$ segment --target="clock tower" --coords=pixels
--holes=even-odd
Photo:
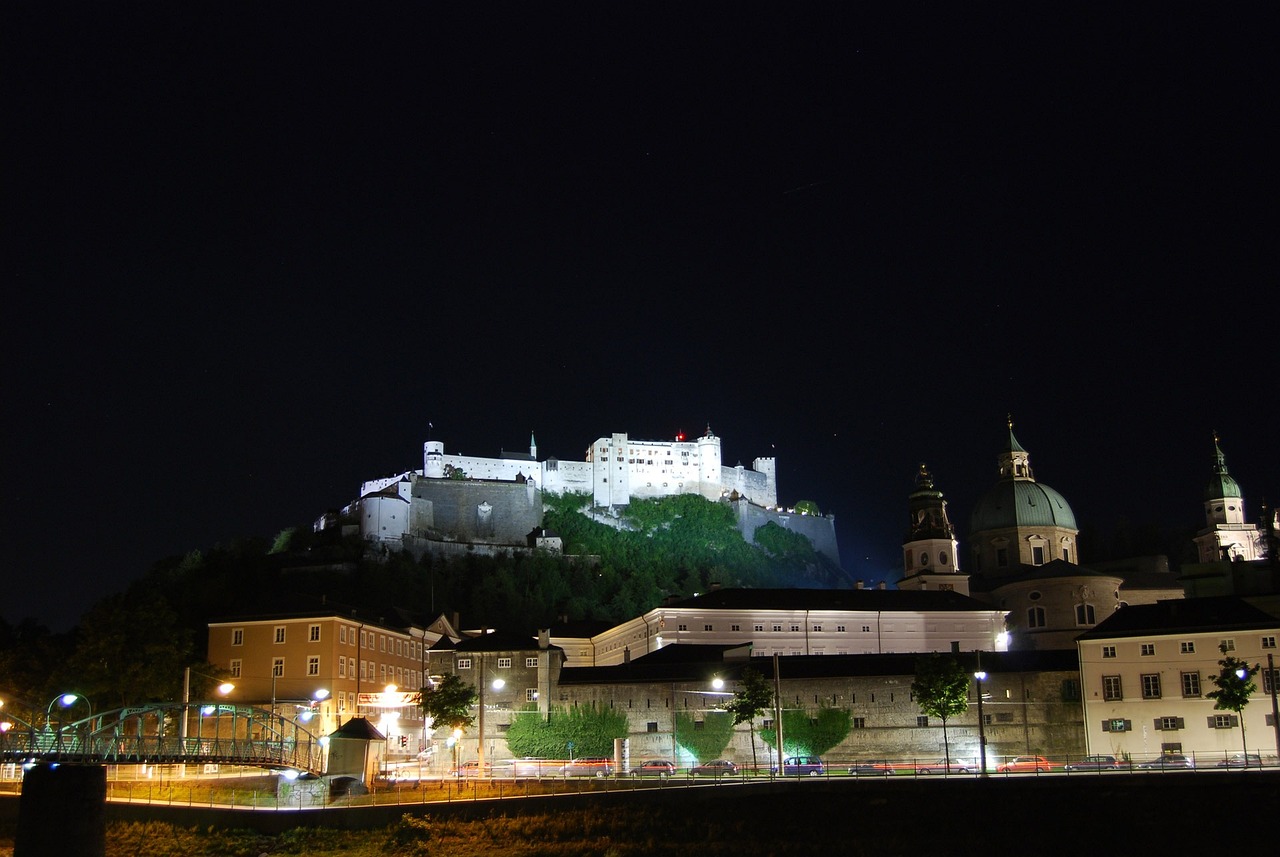
[[[968,574],[961,574],[958,565],[958,544],[953,526],[949,520],[942,492],[935,488],[932,476],[922,462],[916,477],[916,490],[909,496],[909,527],[903,545],[905,578],[898,582],[898,588],[904,590],[952,590],[964,595],[970,595]]]

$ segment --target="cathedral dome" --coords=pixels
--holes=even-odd
[[[1074,530],[1078,529],[1072,508],[1058,491],[1040,482],[1020,480],[998,482],[979,499],[970,518],[970,533],[999,529],[1035,526],[1053,526]]]

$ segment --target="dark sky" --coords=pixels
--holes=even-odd
[[[121,589],[159,558],[303,524],[355,498],[361,480],[419,466],[429,421],[448,451],[490,456],[537,438],[540,454],[580,460],[593,439],[619,430],[647,440],[714,429],[729,464],[776,455],[782,502],[812,499],[836,515],[845,568],[856,578],[894,580],[916,466],[928,462],[963,532],[973,503],[994,481],[1008,413],[1040,479],[1065,494],[1085,527],[1125,519],[1195,529],[1216,431],[1253,517],[1269,491],[1280,500],[1276,440],[1275,129],[1271,31],[1245,9],[1181,4],[1046,10],[1031,4],[831,4],[237,4],[22,4],[3,13],[5,325],[1,616],[69,627],[96,598]]]

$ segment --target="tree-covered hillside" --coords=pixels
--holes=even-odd
[[[637,503],[595,521],[586,496],[565,496],[550,498],[544,525],[562,537],[566,555],[503,553],[492,557],[473,553],[451,560],[371,551],[361,540],[303,528],[282,532],[272,541],[254,538],[158,561],[142,578],[94,605],[68,635],[53,635],[28,623],[12,628],[0,622],[0,670],[7,690],[40,700],[71,682],[98,705],[179,699],[183,667],[203,660],[209,621],[245,616],[334,611],[395,625],[426,622],[441,614],[456,618],[464,629],[482,626],[530,632],[578,620],[617,621],[640,615],[670,596],[689,596],[719,582],[724,587],[824,587],[848,585],[840,569],[815,552],[807,539],[773,524],[758,529],[754,547],[741,538],[730,507],[691,495]]]

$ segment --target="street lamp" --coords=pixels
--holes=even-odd
[[[1239,717],[1242,733],[1243,766],[1247,769],[1249,766],[1249,760],[1247,750],[1247,741],[1245,729],[1245,717],[1243,707],[1239,713]],[[1249,674],[1247,668],[1242,666],[1235,671],[1235,675],[1243,684],[1248,678]]]
[[[183,693],[182,704],[183,702],[182,717],[180,725],[180,737],[185,752],[185,742],[188,732],[188,726],[191,678],[193,671],[189,666],[184,668]],[[236,687],[232,682],[223,681],[217,688],[217,692],[223,696],[227,695]],[[216,681],[215,677],[196,672],[196,675]]]
[[[985,729],[983,706],[983,696],[982,683],[987,677],[987,672],[979,670],[973,674],[976,682],[980,752],[980,773],[981,777],[987,777],[987,759]]]
[[[484,671],[484,658],[482,653],[479,659],[480,668],[478,694],[478,742],[477,761],[478,767],[477,776],[484,776],[485,766],[484,740],[485,736],[485,686],[489,683]],[[496,677],[492,682],[492,690],[501,691],[505,686],[505,680]]]

